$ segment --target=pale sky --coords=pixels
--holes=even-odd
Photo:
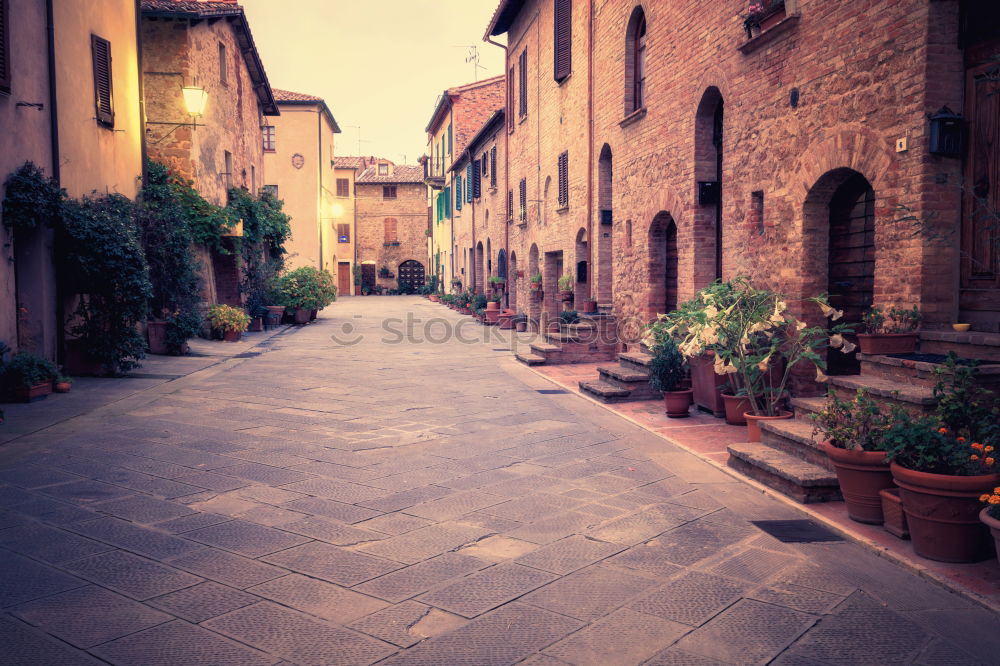
[[[479,48],[479,80],[503,73],[503,50],[481,40],[499,0],[241,0],[272,87],[324,97],[343,132],[335,140],[336,155],[359,155],[359,125],[362,152],[414,165],[426,149],[425,129],[439,94],[446,88],[476,80],[473,64],[465,61],[471,44]]]

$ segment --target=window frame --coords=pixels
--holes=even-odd
[[[572,0],[553,0],[553,77],[556,82],[561,83],[569,77],[572,72]]]
[[[351,243],[350,224],[348,223],[338,223],[337,227],[337,231],[338,243]]]
[[[496,188],[497,184],[497,148],[495,144],[490,151],[490,179],[491,187]]]
[[[263,145],[263,151],[267,153],[272,153],[276,152],[276,126],[272,125],[265,125],[262,127]]]
[[[113,80],[113,60],[112,49],[110,41],[92,33],[91,38],[91,46],[95,101],[95,119],[99,125],[109,128],[114,128],[115,124]],[[106,73],[107,91],[102,90],[101,74],[100,67],[103,63]]]
[[[350,178],[336,178],[336,196],[342,198],[350,198]],[[341,187],[343,184],[343,192],[342,194]]]
[[[397,186],[393,184],[382,185],[382,196],[383,200],[394,200],[398,198]]]
[[[645,107],[646,85],[647,29],[647,21],[644,13],[636,29],[635,45],[633,65],[634,69],[633,82],[633,111],[637,111]]]
[[[528,86],[527,88],[528,69],[527,60],[528,50],[526,46],[521,52],[518,59],[519,97],[518,118],[522,119],[526,118],[528,114]]]
[[[222,85],[229,88],[229,83],[228,50],[224,42],[220,41],[218,43],[219,73],[219,80]]]
[[[519,215],[518,219],[522,222],[527,222],[527,194],[526,179],[522,178],[519,182]]]
[[[557,160],[558,186],[558,209],[565,209],[569,207],[568,159],[568,151],[565,151],[559,155]]]

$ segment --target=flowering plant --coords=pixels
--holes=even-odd
[[[912,309],[898,308],[894,306],[884,312],[876,307],[867,310],[862,317],[866,333],[874,335],[909,333],[916,330],[922,318],[921,314],[915,305]]]
[[[215,304],[210,307],[208,311],[208,319],[212,327],[226,331],[245,332],[249,325],[251,319],[249,315],[241,309],[224,304]]]
[[[714,353],[714,371],[727,376],[733,394],[748,396],[754,415],[778,415],[793,368],[803,362],[815,367],[817,381],[826,381],[824,351],[831,347],[848,354],[855,346],[843,338],[851,330],[842,323],[829,328],[808,326],[806,322],[791,314],[785,298],[777,292],[753,287],[748,278],[739,277],[729,282],[718,281],[699,291],[695,298],[668,315],[662,315],[651,325],[643,342],[652,349],[660,335],[669,335],[678,342],[678,350],[686,359],[710,352]],[[815,304],[827,316],[837,321],[843,314],[830,306],[824,295],[802,300],[802,304]]]
[[[860,388],[851,401],[840,400],[832,390],[828,394],[827,402],[821,410],[810,417],[814,422],[814,434],[821,433],[834,447],[858,451],[878,451],[884,449],[884,435],[889,426],[888,415],[881,412],[877,403]]]
[[[994,488],[992,493],[988,493],[981,496],[980,500],[988,505],[987,510],[987,514],[993,518],[1000,520],[1000,487]]]
[[[558,287],[560,291],[571,291],[573,288],[573,274],[567,273],[558,278]]]

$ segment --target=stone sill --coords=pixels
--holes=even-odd
[[[645,117],[647,111],[647,107],[642,107],[626,116],[619,124],[623,128],[632,124]]]
[[[746,55],[771,42],[782,34],[786,33],[798,25],[800,14],[796,13],[787,16],[780,22],[741,44],[738,49],[742,54]]]
[[[570,207],[568,205],[558,208],[554,210],[556,211],[554,212],[562,214],[568,212]]]
[[[952,343],[957,344],[968,344],[992,347],[1000,347],[1000,334],[974,331],[962,332],[938,330],[920,330],[920,338],[922,339]]]

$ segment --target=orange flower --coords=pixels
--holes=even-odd
[[[980,498],[980,502],[986,502],[992,497],[988,494],[982,494]]]
[[[984,462],[987,466],[991,466],[994,464],[995,460],[993,457],[987,457]]]
[[[975,461],[979,460],[979,456],[974,454],[970,456],[971,461],[972,460]]]
[[[983,445],[979,443],[973,443],[972,445],[971,443],[971,448],[981,451],[984,449]]]
[[[960,436],[956,438],[956,441],[960,443],[964,443],[966,440],[965,438]]]
[[[942,427],[938,429],[938,432],[943,434],[948,432],[947,428],[943,427]]]
[[[986,446],[984,449],[985,452],[990,452],[994,451],[994,447],[992,446]]]
[[[993,495],[988,501],[989,504],[994,505],[1000,505],[1000,495]]]

